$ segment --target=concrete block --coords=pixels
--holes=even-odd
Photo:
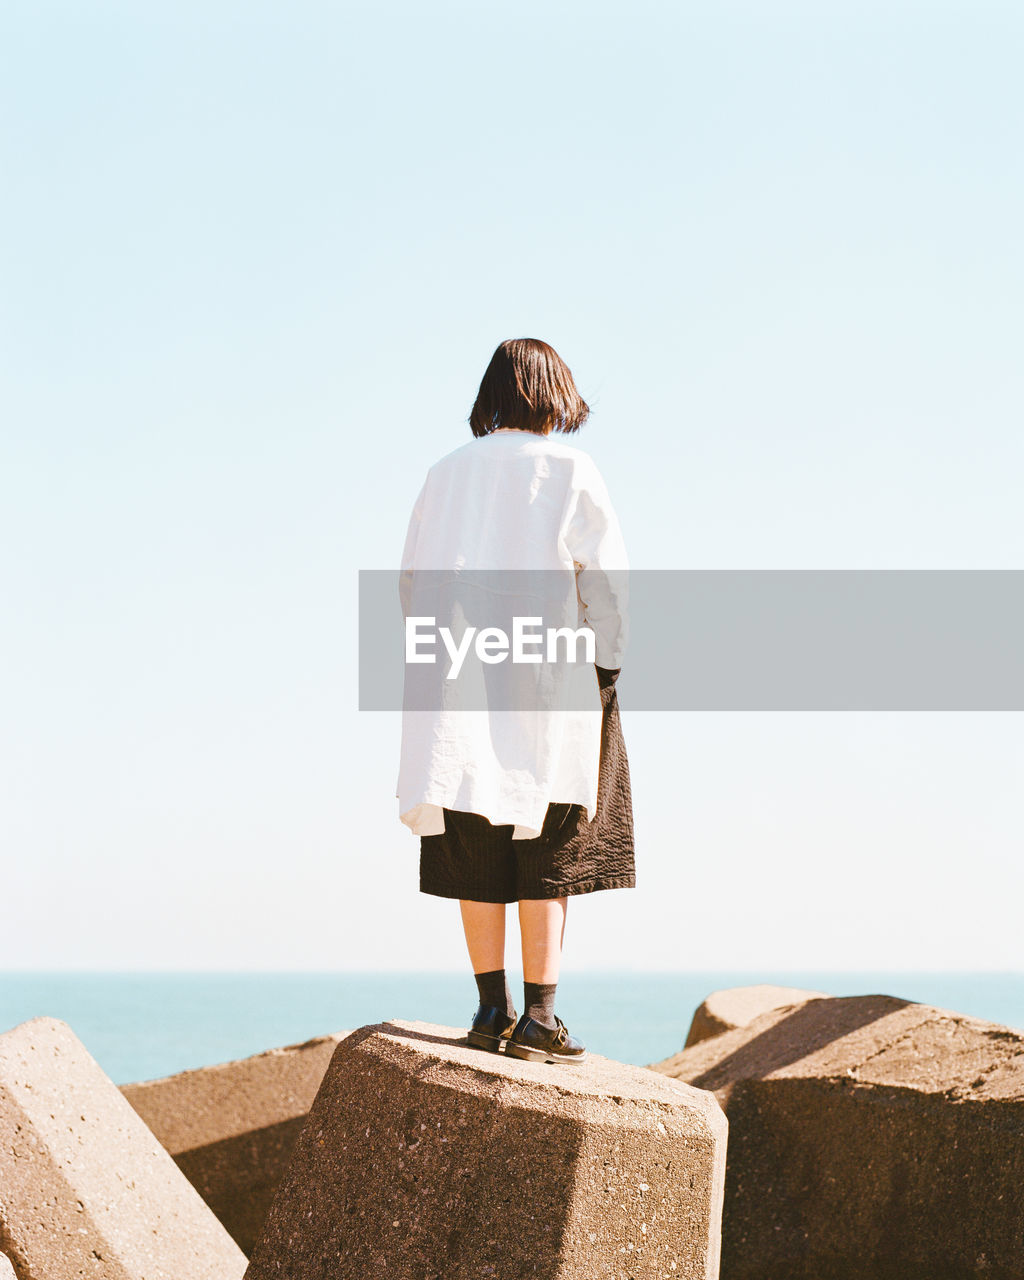
[[[292,1149],[339,1040],[349,1033],[341,1032],[241,1059],[183,1072],[166,1078],[121,1086],[121,1091],[244,1252],[251,1252],[279,1182],[291,1157]]]
[[[1022,1280],[1024,1276],[1024,1034],[1008,1028],[888,996],[821,999],[763,1015],[748,1026],[696,1044],[654,1067],[698,1087],[714,1090],[729,1117],[730,1132],[723,1231],[722,1280]]]
[[[805,1002],[810,999],[823,998],[825,993],[774,985],[759,984],[749,986],[725,989],[713,992],[706,998],[694,1013],[685,1043],[686,1047],[727,1031],[748,1025],[758,1017],[773,1010]]]
[[[123,1096],[64,1023],[40,1017],[0,1035],[0,1242],[20,1280],[235,1280],[246,1268],[243,1254]]]
[[[481,1280],[600,1280],[710,1280],[717,1275],[727,1125],[714,1097],[640,1067],[628,1066],[594,1055],[576,1066],[524,1062],[470,1048],[461,1030],[415,1022],[390,1022],[362,1028],[340,1042],[312,1107],[248,1268],[246,1280]]]

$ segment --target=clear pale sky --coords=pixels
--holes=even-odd
[[[2,315],[0,968],[456,968],[466,964],[456,905],[417,893],[418,843],[396,816],[399,716],[356,711],[356,571],[397,566],[410,508],[427,466],[469,437],[466,418],[490,352],[506,336],[541,336],[565,356],[594,412],[577,441],[599,462],[637,568],[1024,568],[1024,401],[1023,15],[1017,3],[554,3],[39,3],[6,5],[0,35]],[[638,887],[571,901],[564,968],[1021,968],[1024,718],[1018,714],[633,714],[623,706],[636,809]]]

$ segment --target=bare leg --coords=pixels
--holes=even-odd
[[[460,899],[460,905],[467,946],[474,973],[487,973],[504,969],[504,958],[506,903],[484,903]]]
[[[521,934],[524,980],[532,983],[549,984],[558,982],[560,958],[567,911],[567,896],[556,899],[520,900],[518,904]]]

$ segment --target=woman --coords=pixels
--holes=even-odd
[[[549,345],[534,338],[501,342],[486,369],[469,420],[474,439],[431,466],[414,507],[403,552],[402,600],[406,621],[407,663],[430,663],[431,694],[414,698],[409,692],[428,667],[407,665],[398,797],[400,818],[420,837],[420,891],[459,900],[466,940],[480,1003],[467,1039],[478,1047],[529,1060],[578,1063],[587,1050],[553,1011],[569,895],[635,886],[632,813],[627,762],[614,687],[625,649],[627,560],[618,523],[601,476],[589,456],[555,437],[577,431],[590,415],[567,366]],[[569,581],[572,619],[592,634],[590,662],[574,663],[571,646],[544,649],[543,640],[520,649],[519,666],[502,666],[501,629],[469,626],[514,614],[532,626],[548,615],[565,622],[556,584]],[[518,902],[526,1011],[517,1019],[504,968],[506,903]],[[434,656],[410,643],[410,631],[434,620],[438,608],[460,622]],[[476,647],[476,672],[467,678],[454,651],[480,630],[489,631],[491,649]]]

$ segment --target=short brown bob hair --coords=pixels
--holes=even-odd
[[[546,434],[551,431],[576,432],[589,417],[589,408],[578,392],[569,368],[553,348],[542,340],[522,338],[503,341],[496,349],[482,379],[469,421],[474,437],[483,437],[500,428],[511,428]]]

